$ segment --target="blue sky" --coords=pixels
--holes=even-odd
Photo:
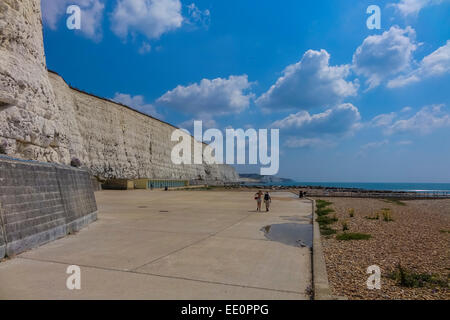
[[[226,1],[134,0],[42,0],[45,48],[48,68],[59,73],[73,86],[91,93],[116,100],[180,126],[189,128],[192,120],[203,120],[205,125],[220,128],[279,128],[281,150],[279,175],[303,181],[381,182],[450,182],[450,41],[450,0],[339,1],[335,0],[305,1],[287,0],[280,2],[230,0]],[[67,30],[65,9],[71,4],[78,4],[82,10],[82,30]],[[381,8],[381,30],[369,30],[366,25],[368,6],[374,4]],[[240,172],[257,172],[255,167],[238,167]]]

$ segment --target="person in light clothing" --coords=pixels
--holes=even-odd
[[[256,200],[257,204],[257,211],[261,211],[261,206],[262,202],[263,194],[261,190],[259,190],[255,195],[254,199]]]

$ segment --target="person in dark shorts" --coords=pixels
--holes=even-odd
[[[269,196],[269,192],[266,192],[264,196],[264,201],[266,208],[266,212],[268,212],[270,207],[271,199],[270,194]]]

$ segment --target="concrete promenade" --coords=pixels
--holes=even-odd
[[[308,299],[307,288],[311,286],[311,253],[309,248],[296,246],[277,241],[269,240],[261,229],[267,226],[291,226],[295,224],[310,225],[312,206],[310,201],[297,199],[290,193],[272,193],[272,212],[257,213],[253,193],[246,192],[194,191],[158,191],[134,190],[130,191],[102,191],[96,193],[99,212],[97,221],[77,233],[4,261],[0,263],[0,299]],[[66,285],[68,265],[78,265],[81,269],[81,290],[67,290]]]

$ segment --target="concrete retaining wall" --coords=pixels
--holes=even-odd
[[[308,199],[312,201],[313,229],[313,262],[312,260],[313,268],[313,280],[314,300],[331,300],[333,299],[329,285],[324,255],[321,242],[321,237],[319,225],[317,221],[316,204],[314,199]]]
[[[64,236],[80,229],[97,218],[97,209],[90,176],[87,171],[66,166],[29,161],[23,161],[1,156],[0,162],[0,257],[11,256]]]
[[[316,202],[314,199],[308,198],[312,203],[313,219],[313,255],[312,264],[314,300],[347,300],[347,298],[342,296],[337,296],[333,295],[329,285],[328,277],[323,249],[321,240],[320,227],[317,221],[318,216],[316,212]]]

